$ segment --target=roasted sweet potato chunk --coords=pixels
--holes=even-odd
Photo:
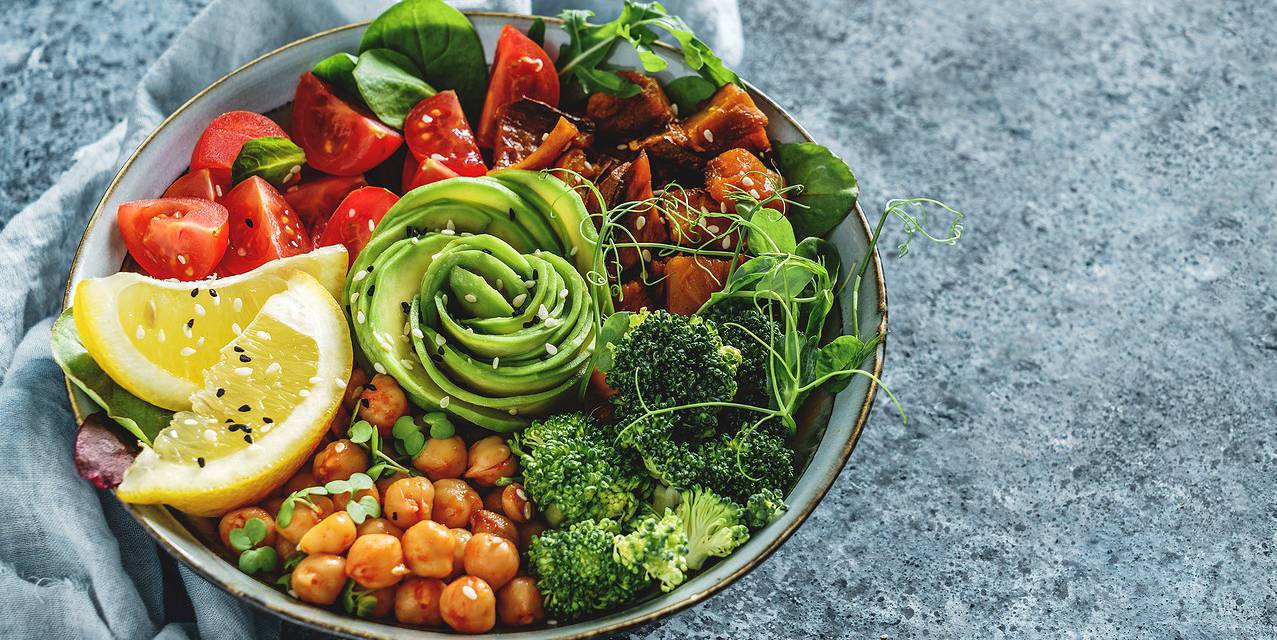
[[[571,145],[584,148],[589,146],[589,131],[585,122],[564,113],[547,104],[531,99],[524,99],[503,107],[497,120],[497,128],[493,149],[493,169],[514,166],[530,156],[549,139],[561,120],[565,120],[576,129]],[[544,166],[548,166],[568,146],[564,146],[551,156]]]
[[[665,264],[666,307],[669,312],[684,315],[692,315],[707,301],[712,294],[724,288],[731,265],[730,260],[708,258],[701,256],[677,255],[668,259]]]
[[[706,166],[706,187],[710,195],[717,201],[732,207],[732,193],[743,193],[759,200],[764,200],[772,196],[782,187],[782,178],[763,164],[755,155],[742,148],[737,148],[726,151],[712,159]],[[786,206],[782,200],[777,199],[767,203],[768,207],[785,214]]]
[[[615,239],[619,243],[633,242],[642,243],[666,243],[669,239],[668,229],[660,212],[656,207],[648,206],[629,213],[623,223],[629,233],[619,233]],[[627,168],[624,181],[624,201],[639,201],[653,198],[651,167],[646,153],[641,153]],[[632,247],[622,247],[619,252],[619,257],[622,267],[627,270],[638,264],[641,258],[650,263],[651,250]]]
[[[541,143],[529,154],[507,166],[497,166],[492,171],[508,168],[530,170],[537,170],[552,166],[556,159],[574,144],[580,134],[580,130],[570,121],[564,117],[560,117],[556,125],[547,135],[543,136]]]
[[[732,148],[745,148],[758,154],[771,148],[766,132],[768,118],[756,105],[745,90],[734,84],[728,84],[721,87],[699,111],[684,121],[683,128],[692,149],[699,153],[716,155]]]
[[[649,287],[636,278],[622,284],[620,294],[615,300],[616,310],[637,312],[643,308],[653,309],[657,307],[656,301],[660,298],[655,294],[660,292],[660,287],[656,285]]]
[[[649,156],[657,184],[663,185],[673,181],[679,181],[685,184],[700,184],[706,160],[694,151],[685,131],[679,125],[672,125],[662,131],[628,143],[627,149],[634,151],[645,151]]]
[[[729,231],[733,221],[723,214],[728,211],[734,211],[734,206],[715,200],[706,189],[673,189],[666,192],[664,198],[667,211],[666,219],[671,241],[682,246],[732,250],[738,241],[740,235],[735,231]]]
[[[605,138],[617,140],[628,140],[661,129],[675,118],[671,103],[658,82],[649,76],[633,71],[619,71],[619,75],[640,87],[640,93],[628,98],[621,98],[600,92],[591,95],[587,104],[587,116],[595,122],[599,135]]]

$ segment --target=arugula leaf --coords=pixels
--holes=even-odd
[[[369,49],[361,53],[353,70],[353,77],[360,95],[370,110],[384,123],[395,128],[402,128],[407,115],[412,108],[422,100],[436,94],[435,89],[421,79],[421,73],[410,58],[392,49]]]
[[[52,327],[51,338],[52,356],[69,380],[105,411],[107,415],[141,441],[149,445],[162,429],[168,426],[174,413],[148,403],[131,394],[113,381],[88,353],[79,339],[72,314],[72,309],[68,308],[58,318]]]
[[[717,90],[717,85],[699,76],[685,76],[676,79],[665,85],[664,90],[671,101],[677,106],[679,114],[688,115],[694,113],[698,106],[710,98]]]
[[[575,76],[587,93],[602,92],[622,97],[634,96],[640,89],[604,65],[618,42],[627,41],[635,50],[645,70],[651,73],[663,70],[669,65],[651,47],[659,38],[656,28],[665,31],[676,40],[682,49],[684,63],[716,87],[740,81],[737,75],[725,66],[707,45],[696,37],[681,18],[670,15],[659,2],[644,3],[626,0],[617,19],[601,25],[590,25],[589,20],[595,13],[587,10],[566,10],[559,15],[571,40],[561,47],[559,54],[559,76]]]
[[[455,89],[471,123],[478,120],[485,96],[488,82],[488,69],[481,41],[473,26],[464,14],[440,0],[405,0],[386,10],[369,25],[360,42],[360,52],[382,48],[393,50],[410,58],[425,73],[421,77],[430,85],[442,90]]]
[[[351,97],[359,98],[360,96],[353,74],[358,58],[348,53],[340,52],[322,60],[313,67],[312,72],[318,78],[341,89]]]
[[[790,218],[798,237],[824,236],[844,219],[854,209],[859,193],[857,180],[845,163],[824,146],[814,143],[797,143],[778,144],[773,147],[783,175],[789,184],[800,184],[804,187],[794,200],[800,205],[791,212]]]
[[[231,168],[231,176],[232,184],[236,184],[252,176],[258,176],[277,187],[282,187],[284,183],[298,173],[305,162],[305,155],[303,150],[288,138],[279,136],[269,136],[250,140],[243,145]]]

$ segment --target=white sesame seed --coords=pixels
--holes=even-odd
[[[720,227],[717,225],[709,225],[705,228],[711,233],[716,234],[720,231]]]
[[[749,193],[755,200],[760,199],[760,195],[756,189],[750,189]]]
[[[729,249],[731,246],[731,240],[730,236],[723,238],[722,243],[722,249]]]
[[[364,279],[367,275],[367,270],[360,270],[352,277],[352,282],[358,282]]]
[[[279,373],[282,369],[281,365],[277,362],[272,362],[267,368],[265,372],[268,374],[273,375]]]
[[[135,336],[137,340],[143,340],[145,337],[145,331],[144,326],[138,325],[135,332]]]
[[[197,303],[193,306],[195,311],[198,316],[206,316],[206,309],[202,305]]]
[[[713,131],[706,129],[703,133],[705,140],[710,143],[713,143],[714,139]]]
[[[365,323],[366,319],[366,315],[362,310],[357,313],[356,319],[359,324]]]
[[[157,335],[157,341],[161,343],[165,342],[166,338],[165,330],[159,328]]]
[[[216,441],[217,437],[217,432],[211,429],[208,429],[204,431],[203,435],[205,439],[211,442]]]
[[[318,376],[313,376],[307,381],[311,384],[316,384],[322,381],[322,378]]]
[[[252,371],[251,367],[238,367],[233,371],[237,374],[241,376],[247,376],[251,375]]]
[[[187,260],[184,254],[178,254],[177,257],[178,262],[183,265],[187,264]]]
[[[726,208],[726,203],[724,202],[720,202],[719,205],[720,213],[726,213],[727,209]]]
[[[559,296],[561,299],[565,299],[568,297],[569,293],[568,289],[564,288],[559,291]]]
[[[214,191],[216,196],[220,198],[223,194],[223,191],[220,185],[214,185]]]
[[[354,291],[351,295],[349,300],[352,305],[356,303],[359,297],[360,293],[359,291]]]
[[[537,283],[533,280],[528,280],[523,282],[524,285],[528,288],[534,288],[536,284]]]
[[[499,290],[503,289],[504,285],[504,283],[502,279],[498,278],[495,284],[495,288]]]
[[[467,293],[469,294],[465,294],[464,298],[467,302],[472,303],[477,303],[477,296]]]
[[[548,328],[556,328],[562,324],[562,320],[558,318],[551,317],[544,320],[544,325]]]
[[[196,341],[197,347],[201,347],[204,345],[205,341],[205,337],[202,336]]]
[[[405,358],[400,360],[400,362],[406,369],[410,370],[414,370],[414,363],[410,360]]]
[[[259,330],[255,333],[260,339],[268,341],[273,337],[266,331]]]
[[[636,230],[641,230],[645,227],[646,223],[646,217],[640,215],[635,222],[635,226]]]
[[[450,396],[444,396],[439,400],[438,404],[440,408],[447,408],[450,403]]]
[[[420,339],[424,338],[424,332],[419,328],[413,328],[411,332],[414,337]]]
[[[645,262],[651,262],[652,259],[652,255],[649,249],[643,249],[641,253],[642,257]]]
[[[232,305],[235,312],[241,312],[243,308],[243,302],[242,298],[237,297],[233,299]]]
[[[477,593],[473,587],[467,584],[468,585],[463,585],[462,590],[463,594],[470,600],[477,600]]]
[[[179,352],[181,356],[185,357],[189,357],[195,353],[195,348],[189,347],[183,347]]]
[[[345,389],[347,386],[347,381],[344,379],[339,377],[334,379],[336,386],[340,389]]]
[[[526,492],[520,487],[516,487],[516,495],[522,500],[527,500]]]
[[[413,236],[415,237],[410,238],[410,243],[414,245],[418,244],[420,239],[416,236]]]
[[[510,303],[515,307],[519,307],[523,304],[527,297],[527,293],[521,293],[513,298]]]
[[[741,181],[744,187],[752,187],[754,184],[753,180],[748,176],[744,176]]]
[[[531,503],[524,503],[523,509],[523,513],[526,520],[531,520],[533,511],[532,508]],[[522,494],[522,491],[518,492]]]
[[[494,356],[492,360],[492,365],[491,365],[494,370],[498,368],[499,364],[499,356]]]
[[[446,223],[446,229],[453,230],[455,230],[455,225],[453,220],[449,219]]]
[[[444,229],[439,232],[443,235],[450,236],[455,235],[455,232],[456,233],[454,229]]]
[[[375,230],[375,222],[371,219],[367,220],[367,225],[370,232]]]
[[[617,150],[626,150],[629,146],[625,144],[618,144],[616,147]]]
[[[443,346],[447,343],[445,337],[441,334],[436,334],[435,340],[436,346]]]
[[[558,350],[557,346],[551,343],[545,343],[545,350],[551,355],[557,354]]]
[[[306,389],[301,389],[298,391],[298,395],[302,397],[307,397],[310,395],[310,391]]]
[[[574,257],[578,252],[578,248],[577,246],[573,246],[569,251],[569,255],[570,257]]]
[[[185,337],[190,338],[192,337],[192,330],[190,326],[184,325],[182,327],[182,331]]]
[[[379,362],[375,362],[373,368],[377,373],[385,375],[387,371],[385,367]]]
[[[548,317],[549,313],[547,308],[543,304],[538,307],[537,316],[543,320]]]
[[[510,408],[507,413],[512,416],[517,416],[518,412],[517,408]]]
[[[434,160],[438,162],[442,162],[446,160],[446,157],[439,153],[432,153],[430,157]]]
[[[237,323],[232,323],[232,330],[237,336],[243,332],[242,327]]]

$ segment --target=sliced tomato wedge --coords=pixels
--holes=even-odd
[[[121,204],[117,210],[117,221],[129,252],[137,263],[150,275],[157,278],[176,278],[182,280],[193,280],[205,278],[217,267],[228,247],[228,210],[223,206],[206,199],[183,197],[167,197],[159,199],[134,201]]]
[[[308,71],[300,77],[292,109],[294,140],[305,152],[307,163],[315,169],[332,175],[351,176],[365,173],[391,156],[403,141],[399,133],[379,121],[373,114],[362,107],[350,104],[337,95],[330,87]]]
[[[225,182],[229,184],[230,170],[244,143],[253,139],[270,136],[287,137],[286,132],[277,124],[269,118],[257,113],[245,111],[231,111],[220,115],[213,119],[198,139],[192,152],[190,167],[191,172],[201,169],[211,169],[220,176],[224,175]]]
[[[351,264],[370,239],[376,226],[385,214],[399,199],[394,193],[379,187],[362,187],[351,192],[342,200],[317,241],[317,246],[344,245],[348,252],[348,257]]]
[[[163,197],[192,197],[216,202],[221,199],[229,188],[229,174],[205,168],[203,169],[193,170],[179,178],[164,192]]]
[[[425,185],[442,180],[459,176],[460,175],[437,160],[428,158],[420,162],[410,155],[405,160],[403,179],[403,189],[404,193]]]
[[[362,174],[355,176],[328,176],[306,181],[288,188],[284,191],[283,196],[296,213],[302,218],[304,224],[313,237],[317,237],[343,198],[352,191],[368,184]]]
[[[404,130],[405,141],[414,156],[419,160],[432,158],[440,162],[460,175],[475,177],[484,175],[487,170],[474,137],[455,92],[450,90],[437,94],[418,103],[409,113],[405,121]]]
[[[478,144],[486,149],[492,147],[497,127],[497,121],[503,107],[525,98],[531,98],[558,107],[560,92],[558,75],[553,63],[543,49],[512,25],[505,25],[496,46],[490,81],[478,129]]]
[[[272,260],[308,252],[313,248],[312,241],[297,215],[274,187],[258,176],[253,176],[236,185],[221,201],[229,215],[229,244],[220,268],[227,275],[243,273]]]

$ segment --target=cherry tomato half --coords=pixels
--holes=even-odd
[[[403,189],[404,193],[421,186],[449,178],[458,177],[457,173],[437,160],[429,158],[419,163],[413,156],[409,155],[405,160],[403,179]]]
[[[314,168],[325,173],[342,176],[352,176],[365,173],[391,156],[403,141],[399,133],[380,122],[370,111],[344,101],[327,85],[308,71],[301,76],[296,92],[292,110],[294,140],[305,152],[307,163]]]
[[[435,159],[460,175],[475,177],[483,175],[488,172],[455,92],[450,90],[437,94],[418,103],[409,113],[405,121],[404,134],[406,143],[417,160]]]
[[[191,171],[174,181],[164,193],[163,197],[167,198],[176,197],[192,197],[216,202],[220,200],[229,188],[229,174],[205,168]]]
[[[231,111],[218,116],[211,121],[195,144],[191,157],[190,171],[208,168],[221,175],[225,182],[229,183],[230,170],[244,143],[253,139],[270,136],[287,137],[285,131],[275,122],[263,115],[246,111]]]
[[[227,274],[243,273],[275,259],[309,252],[313,247],[312,242],[298,217],[274,187],[258,176],[253,176],[236,185],[222,200],[229,214],[229,244],[222,263],[222,270]]]
[[[117,211],[117,220],[129,252],[142,268],[153,277],[186,280],[202,279],[212,273],[227,250],[228,242],[228,211],[224,206],[204,199],[182,197],[134,201],[121,204]]]
[[[557,108],[560,96],[560,89],[558,75],[554,65],[544,50],[525,35],[510,25],[506,25],[501,32],[495,51],[490,83],[478,129],[478,143],[485,148],[490,148],[493,144],[496,132],[497,120],[503,107],[524,98],[533,98]]]
[[[349,261],[352,265],[357,255],[369,241],[376,225],[399,198],[393,193],[381,187],[363,187],[353,191],[343,199],[324,228],[322,235],[318,240],[317,246],[344,245],[348,252]]]
[[[313,237],[318,237],[322,232],[323,227],[331,217],[337,206],[351,191],[367,185],[364,175],[354,176],[327,176],[305,181],[300,184],[288,187],[282,194],[291,207],[301,218]]]

